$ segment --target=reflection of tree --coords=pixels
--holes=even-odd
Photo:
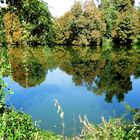
[[[136,67],[136,71],[134,73],[135,78],[139,78],[140,76],[140,65],[139,63]]]
[[[10,47],[9,50],[9,56],[11,67],[11,74],[14,80],[20,84],[21,86],[26,87],[32,87],[38,85],[44,81],[46,77],[46,70],[48,69],[48,65],[47,65],[46,61],[42,60],[47,58],[47,56],[44,49],[46,48],[35,48],[35,49],[27,47],[23,48],[24,47],[18,48],[14,47]]]
[[[98,95],[105,93],[105,99],[107,102],[111,102],[114,95],[115,96],[116,96],[119,101],[125,100],[124,99],[124,94],[128,92],[128,91],[132,89],[132,82],[130,81],[130,77],[131,75],[124,74],[126,75],[124,75],[121,73],[116,72],[114,68],[114,67],[113,63],[112,65],[106,65],[103,70],[100,74],[101,75],[98,75],[96,80],[95,81],[95,85],[96,85],[93,90],[97,95],[100,94]]]
[[[24,87],[30,87],[38,85],[44,81],[46,76],[46,72],[53,69],[57,67],[64,71],[68,74],[72,76],[72,79],[75,85],[80,86],[84,86],[95,94],[98,95],[105,95],[105,100],[110,103],[115,95],[118,101],[123,101],[125,96],[128,92],[128,91],[132,89],[131,74],[136,78],[140,77],[140,65],[139,50],[130,50],[126,51],[120,50],[115,51],[97,50],[93,48],[87,47],[62,47],[58,46],[53,48],[45,47],[41,46],[36,48],[28,47],[24,47],[8,47],[9,55],[9,61],[11,65],[11,73],[14,80]]]
[[[94,79],[95,78],[97,74],[103,66],[104,64],[104,60],[99,60],[100,58],[100,54],[94,50],[93,50],[88,47],[81,48],[77,47],[73,47],[72,49],[56,48],[55,51],[54,55],[57,56],[57,59],[56,59],[57,63],[61,69],[70,75],[74,76],[73,77],[73,80],[76,85],[83,85],[85,83],[91,84]],[[87,53],[89,52],[87,51],[93,51],[90,53]],[[93,56],[90,54],[94,53]],[[85,56],[86,54],[87,54],[87,56]],[[56,57],[54,57],[55,60]],[[93,72],[94,70],[94,74]],[[97,61],[98,60],[100,61]]]
[[[76,84],[77,85],[83,85],[85,83],[89,85],[92,84],[92,83],[94,80],[96,76],[100,71],[104,64],[104,62],[90,61],[82,62],[84,61],[78,61],[80,62],[76,61],[78,62],[73,62],[71,63],[72,71],[71,69],[65,70],[65,71],[71,75],[73,75],[73,80]],[[100,62],[100,66],[99,64]]]
[[[106,99],[106,101],[111,102],[114,95],[115,96],[116,96],[119,101],[123,101],[124,99],[124,94],[127,94],[130,89],[131,91],[132,87],[132,83],[130,77],[132,75],[133,75],[135,70],[137,71],[136,67],[138,64],[140,62],[136,60],[138,59],[136,53],[132,52],[128,52],[128,53],[120,51],[114,54],[115,55],[113,59],[113,55],[112,56],[109,61],[106,61],[106,64],[104,68],[100,74],[101,75],[98,75],[96,80],[95,81],[96,86],[94,88],[94,92],[97,94],[101,94],[105,93]],[[113,52],[112,52],[112,54],[115,53]]]
[[[63,51],[59,48],[60,49],[55,48],[57,49],[55,56],[60,56],[60,54],[64,57],[57,57],[57,61],[61,69],[70,75],[72,75],[73,82],[77,85],[80,86],[86,86],[89,90],[93,92],[97,95],[101,95],[105,94],[105,99],[107,102],[111,102],[113,97],[116,96],[118,100],[119,101],[123,101],[125,96],[132,88],[131,75],[133,75],[139,77],[139,71],[138,67],[140,67],[139,62],[138,52],[133,50],[125,51],[121,51],[121,50],[116,52],[114,51],[107,52],[103,51],[98,51],[88,47],[81,48],[77,47],[74,47],[70,49],[64,49],[63,47]]]

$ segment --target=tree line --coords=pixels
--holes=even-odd
[[[70,11],[67,12],[62,16],[58,18],[53,18],[48,9],[48,5],[41,0],[5,0],[8,6],[5,8],[0,8],[0,31],[1,37],[0,39],[1,45],[4,39],[9,43],[19,44],[20,43],[27,42],[35,44],[47,44],[49,45],[53,43],[56,44],[67,45],[90,46],[116,45],[119,46],[129,46],[133,45],[136,39],[139,39],[140,31],[140,9],[134,6],[134,0],[120,0],[116,1],[112,0],[101,0],[101,3],[97,6],[92,0],[88,0],[83,3],[76,1],[72,7]],[[5,1],[1,0],[0,3]]]
[[[98,7],[97,7],[93,1],[89,0],[84,3],[79,2],[81,1],[76,1],[69,12],[65,13],[61,18],[56,19],[55,23],[57,31],[57,37],[55,38],[56,43],[70,45],[83,45],[96,46],[104,44],[106,42],[111,42],[111,43],[123,46],[126,45],[132,45],[137,37],[140,33],[140,11],[134,5],[134,0],[120,0],[116,1],[112,0],[101,0],[101,2]]]

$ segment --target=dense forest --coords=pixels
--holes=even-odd
[[[28,43],[39,44],[56,44],[67,45],[90,46],[131,46],[139,39],[140,31],[140,9],[134,6],[134,0],[120,0],[116,1],[112,0],[101,0],[101,3],[97,6],[92,0],[88,0],[82,4],[80,1],[76,1],[72,7],[70,11],[67,12],[62,16],[58,18],[54,18],[50,13],[47,4],[41,0],[6,0],[7,7],[3,8],[0,8],[0,32],[1,36],[0,41],[1,44],[5,42],[12,44]],[[1,4],[5,1],[1,0]]]
[[[139,15],[140,13],[136,7],[134,7],[134,1],[132,0],[122,0],[114,1],[102,0],[98,7],[97,8],[93,1],[86,1],[86,2],[82,4],[79,2],[75,2],[75,3],[69,12],[65,13],[65,15],[56,20],[57,34],[56,42],[59,42],[60,44],[87,45],[93,46],[98,45],[96,46],[101,45],[106,42],[107,42],[108,39],[115,44],[122,45],[129,45],[133,44],[140,31],[140,22]]]

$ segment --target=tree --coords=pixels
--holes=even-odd
[[[139,28],[138,14],[138,10],[134,7],[134,0],[116,0],[118,1],[110,0],[112,1],[106,0],[101,0],[101,5],[100,3],[99,8],[102,12],[103,10],[103,18],[106,24],[106,28],[107,28],[106,32],[105,37],[112,39],[115,45],[122,46],[131,46],[133,43],[135,38],[137,37]]]
[[[87,1],[84,6],[84,15],[86,24],[85,28],[86,27],[85,29],[87,30],[87,34],[86,34],[88,42],[89,42],[89,45],[94,45],[98,46],[102,44],[102,38],[106,31],[106,25],[102,19],[102,14],[98,8],[97,8],[93,2],[94,1]]]
[[[130,11],[121,12],[119,13],[116,21],[116,25],[114,27],[112,31],[112,37],[114,44],[122,45],[126,45],[131,46],[133,44],[134,40],[137,36],[138,35],[139,23],[138,15],[136,10],[134,9]]]
[[[3,13],[1,7],[0,9],[0,45],[2,45],[3,39]]]
[[[134,7],[135,0],[119,0],[115,1],[113,0],[114,5],[117,11],[121,12],[130,11],[128,10],[132,9],[133,5]]]
[[[59,33],[62,35],[55,36],[59,38],[56,40],[59,40],[60,38],[62,44],[71,45],[82,45],[86,46],[88,45],[99,46],[102,42],[102,37],[104,34],[106,29],[105,24],[101,18],[101,12],[96,8],[95,4],[91,1],[87,1],[83,4],[82,4],[78,1],[79,2],[75,2],[75,3],[69,12],[68,12],[63,16],[56,20],[59,29]]]
[[[103,19],[106,24],[106,30],[105,37],[110,38],[111,38],[112,34],[112,29],[115,24],[115,23],[117,16],[117,11],[113,3],[113,1],[107,0],[101,0],[101,4],[100,2],[99,8],[102,12]]]
[[[14,13],[7,12],[4,16],[3,18],[4,26],[4,27],[6,38],[7,43],[12,44],[16,44],[21,43],[22,34],[22,30],[20,22],[19,17]]]
[[[55,38],[54,42],[57,44],[67,44],[70,37],[70,33],[71,33],[69,29],[70,29],[71,23],[72,22],[74,17],[71,13],[70,11],[68,12],[67,12],[61,17],[57,19],[55,19],[54,24],[55,34]]]
[[[52,41],[53,33],[52,24],[52,18],[47,6],[43,1],[39,0],[9,0],[7,1],[8,5],[8,8],[6,8],[7,13],[11,14],[11,21],[16,15],[19,19],[19,21],[23,30],[22,35],[22,39],[27,42],[33,42],[39,44],[50,44]]]
[[[134,6],[134,0],[118,0],[120,1],[115,1],[115,6],[118,11],[117,17],[116,19],[116,23],[113,28],[112,33],[112,37],[114,44],[122,45],[125,46],[125,45],[130,46],[133,44],[134,40],[137,36],[138,35],[139,23],[138,12]]]

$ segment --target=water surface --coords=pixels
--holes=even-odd
[[[54,99],[58,100],[65,114],[64,116],[66,129],[65,130],[65,135],[70,136],[80,133],[82,126],[79,121],[79,115],[87,115],[87,118],[92,122],[97,124],[101,122],[101,117],[103,116],[107,119],[113,116],[117,117],[124,113],[124,103],[126,102],[135,108],[140,107],[140,101],[139,103],[140,96],[139,92],[140,88],[140,55],[139,50],[135,49],[131,50],[99,50],[89,47],[65,47],[57,46],[52,49],[52,48],[40,46],[36,48],[31,47],[23,48],[12,47],[8,49],[8,61],[10,62],[11,68],[4,73],[4,79],[8,84],[10,88],[14,89],[14,94],[7,97],[7,106],[13,106],[32,116],[34,121],[40,121],[39,126],[42,129],[47,130],[51,130],[61,135],[62,128],[61,125],[61,119],[57,113],[57,109],[54,105]],[[11,79],[9,75],[11,75]]]

